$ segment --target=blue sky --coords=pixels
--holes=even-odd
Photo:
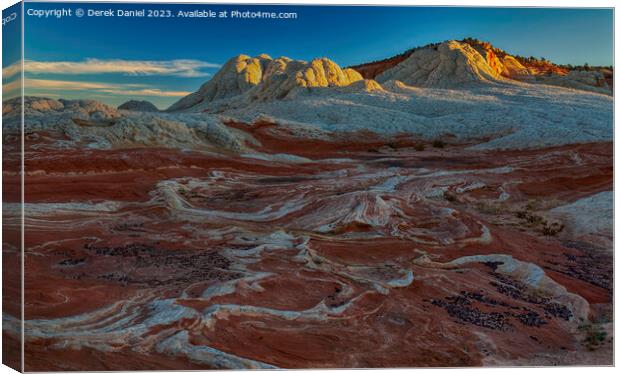
[[[239,5],[222,6],[193,4],[181,5],[115,4],[58,4],[26,3],[26,9],[78,8],[91,9],[170,9],[175,15],[178,10],[211,9],[216,11],[237,9],[285,12],[297,12],[298,19],[267,20],[183,18],[66,17],[58,19],[26,16],[25,59],[33,62],[27,72],[26,93],[56,97],[74,98],[86,96],[116,105],[131,98],[150,100],[161,108],[166,107],[186,93],[194,91],[231,57],[242,53],[252,55],[266,53],[274,57],[283,55],[306,60],[325,55],[343,66],[385,58],[419,45],[469,36],[488,41],[512,54],[541,56],[558,63],[609,65],[613,64],[613,12],[608,9],[587,9],[404,7],[359,7],[261,6]]]

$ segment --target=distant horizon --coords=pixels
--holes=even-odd
[[[26,16],[25,59],[29,66],[26,72],[26,95],[55,98],[99,100],[115,107],[129,100],[148,100],[163,110],[182,97],[194,91],[211,78],[226,61],[239,54],[256,55],[266,53],[275,58],[281,56],[307,61],[319,57],[327,57],[344,67],[385,59],[427,44],[470,37],[485,41],[513,55],[541,57],[560,65],[613,66],[613,9],[523,8],[416,7],[396,6],[391,7],[283,5],[151,4],[93,3],[38,3],[25,3],[25,10],[33,9],[42,12],[58,8],[104,10],[110,8],[132,11],[143,9],[160,9],[172,12],[173,18],[85,17],[48,17]],[[296,13],[296,19],[220,19],[175,17],[176,12],[197,10],[230,11],[236,9],[267,12]],[[5,59],[3,63],[3,90],[9,98],[16,83],[6,76],[13,61]]]
[[[117,107],[129,101],[147,101],[153,103],[157,108],[162,111],[178,100],[175,100],[164,107],[160,107],[152,102],[147,94],[147,96],[127,96],[127,99],[117,102],[110,103],[103,99],[97,100],[112,106]],[[440,41],[434,42],[408,48],[399,53],[374,60],[370,60],[348,65],[344,65],[338,64],[341,68],[352,67],[369,63],[377,62],[388,59],[406,52],[411,49],[425,46],[429,44],[440,43],[455,39],[448,39]],[[56,95],[38,95],[25,93],[27,94],[24,96],[33,96],[54,99],[76,100],[81,99],[90,99],[90,97],[78,96],[61,97]],[[192,91],[183,92],[184,96],[179,96],[178,99],[197,91],[201,85],[211,80],[214,74],[209,76]],[[615,68],[613,64],[609,65],[598,65],[590,64],[586,63],[579,65],[572,65],[577,67],[587,65],[591,67],[608,67]],[[218,70],[228,61],[245,53],[239,53],[239,54],[232,56],[227,60],[220,64]],[[262,53],[268,55],[272,58],[286,57],[293,58],[295,57],[287,56],[275,56],[268,53]],[[573,64],[560,64],[554,61],[550,60],[549,61],[559,66],[571,65]],[[5,101],[19,96],[18,94],[4,99]],[[520,56],[523,57],[534,57],[538,59],[545,56]],[[329,58],[329,56],[316,56],[315,58],[325,57]],[[486,40],[479,39],[480,41],[487,42]],[[492,43],[491,44],[495,47],[500,48]],[[254,57],[258,55],[250,55],[250,57]],[[511,51],[505,51],[509,53]],[[144,62],[149,62],[145,60]]]

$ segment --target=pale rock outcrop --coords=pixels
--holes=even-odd
[[[414,87],[406,85],[406,84],[399,80],[390,80],[382,83],[381,85],[385,90],[396,93],[405,94],[410,94],[416,92],[419,88]]]
[[[326,58],[315,59],[310,62],[301,61],[285,60],[273,62],[278,65],[274,68],[269,68],[262,84],[257,86],[248,92],[249,101],[266,101],[283,99],[288,97],[292,97],[304,88],[309,89],[323,87],[342,87],[358,81],[363,80],[360,74],[352,69],[342,69],[334,62]]]
[[[258,84],[262,81],[263,74],[268,64],[273,61],[271,57],[265,54],[262,54],[256,57],[251,57],[242,54],[231,59],[217,72],[213,78],[201,86],[198,91],[187,96],[178,101],[168,108],[168,111],[175,111],[189,108],[204,102],[210,102],[216,100],[230,98],[242,94]]]
[[[580,199],[572,203],[554,208],[547,213],[549,218],[562,222],[565,226],[564,230],[559,234],[562,239],[576,241],[584,241],[594,243],[609,250],[613,249],[613,191],[605,191],[591,196]]]
[[[75,117],[73,118],[88,119],[96,121],[105,120],[112,120],[120,117],[120,113],[115,108],[95,100],[67,100],[61,99],[59,100],[63,105],[63,110],[73,112]]]
[[[522,283],[530,289],[538,292],[547,297],[552,301],[566,306],[572,313],[571,320],[576,321],[587,320],[590,309],[589,303],[581,296],[568,291],[565,287],[558,283],[546,274],[543,268],[533,263],[518,260],[509,255],[503,254],[490,254],[488,255],[476,255],[460,257],[447,263],[436,262],[424,255],[414,260],[415,264],[427,267],[446,269],[455,269],[460,268],[472,263],[495,263],[497,266],[494,271],[500,274],[508,276]]]
[[[492,69],[498,74],[502,74],[505,69],[501,60],[492,49],[486,48],[482,45],[476,45],[472,47],[480,53],[480,54],[485,60],[491,69]]]
[[[140,101],[136,100],[131,100],[124,103],[117,107],[117,109],[122,110],[134,111],[143,112],[159,112],[159,109],[155,105],[148,101],[144,100]]]
[[[609,90],[609,87],[602,73],[597,71],[572,70],[565,77],[569,80],[581,83],[595,87],[600,87]]]
[[[399,80],[408,85],[429,88],[455,88],[472,83],[489,83],[503,80],[500,74],[490,66],[482,55],[468,44],[455,41],[448,41],[436,46],[432,46],[414,51],[406,60],[380,74],[376,79],[380,83],[392,80]]]
[[[120,113],[115,108],[100,102],[93,100],[67,100],[61,99],[57,100],[53,99],[29,96],[25,96],[23,104],[26,118],[47,115],[65,114],[70,113],[73,118],[98,121],[103,120],[111,120],[120,117]],[[14,116],[21,117],[21,99],[18,97],[3,102],[3,115],[7,119]]]
[[[26,112],[31,111],[43,112],[59,110],[65,106],[60,101],[52,99],[32,97],[30,96],[25,96],[23,105]],[[3,116],[8,116],[21,115],[22,102],[20,97],[16,97],[3,102]]]
[[[351,69],[345,69],[346,72],[341,69],[335,62],[327,58],[313,59],[308,65],[302,64],[301,69],[294,72],[297,83],[302,87],[318,87],[341,86],[345,86],[355,81],[363,79],[360,74]]]
[[[577,71],[570,71],[567,75],[561,75],[553,74],[549,76],[538,77],[537,81],[540,83],[569,88],[606,94],[611,95],[611,90],[604,78],[603,74],[597,71]]]
[[[360,73],[355,70],[351,68],[345,68],[344,70],[343,68],[343,72],[346,76],[348,81],[351,82],[355,82],[364,79]]]
[[[364,91],[362,92],[385,92],[385,89],[376,81],[372,79],[361,79],[363,80],[358,80],[343,88],[347,91],[354,92]]]
[[[30,109],[38,111],[43,112],[54,110],[59,110],[65,107],[64,106],[63,103],[59,101],[51,99],[41,99],[29,97],[24,97],[24,109]]]
[[[266,79],[268,77],[272,76],[276,74],[283,73],[286,69],[289,63],[294,60],[287,57],[279,57],[273,60],[267,65],[263,75],[262,80]]]
[[[92,100],[58,100],[35,97],[25,97],[24,133],[49,132],[62,134],[61,139],[55,142],[54,147],[75,149],[83,147],[99,149],[120,148],[131,148],[143,146],[158,146],[171,148],[207,150],[216,148],[236,152],[243,149],[241,142],[219,119],[211,115],[200,113],[153,113],[129,111],[120,112],[105,104]],[[13,107],[12,111],[3,116],[3,132],[19,135],[21,129],[21,111],[18,104],[19,98],[3,102],[4,108]]]
[[[515,79],[528,77],[530,74],[528,69],[520,63],[517,59],[509,55],[505,55],[502,60],[503,69],[502,74],[507,77]]]
[[[350,68],[342,69],[334,62],[327,58],[318,58],[309,62],[282,57],[273,59],[267,55],[262,55],[252,58],[244,55],[240,55],[227,62],[221,70],[209,81],[202,86],[198,91],[183,98],[171,106],[167,111],[196,110],[202,110],[212,107],[219,107],[212,103],[229,99],[230,103],[222,103],[225,105],[261,101],[278,100],[293,96],[299,89],[323,87],[342,87],[364,79],[358,72]]]
[[[498,74],[507,78],[521,80],[528,80],[531,76],[530,71],[524,66],[514,57],[501,51],[499,52],[486,42],[482,44],[476,44],[472,46],[485,60],[489,66]],[[500,53],[501,57],[497,55]]]

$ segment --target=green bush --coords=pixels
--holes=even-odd
[[[593,350],[595,349],[604,343],[607,337],[607,333],[599,326],[594,324],[586,323],[579,326],[579,330],[583,332],[585,336],[582,342],[585,347],[589,350]]]

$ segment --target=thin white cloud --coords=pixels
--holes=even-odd
[[[160,97],[183,97],[188,95],[192,92],[182,91],[163,91],[159,89],[151,88],[143,88],[145,89],[133,90],[116,90],[112,89],[108,90],[104,90],[100,91],[112,94],[130,96],[137,96]]]
[[[85,96],[92,94],[101,94],[109,96],[113,95],[143,97],[182,97],[191,93],[184,91],[168,91],[141,84],[119,84],[94,82],[36,79],[25,79],[25,86],[26,95],[35,95],[48,96],[55,91],[89,91]],[[3,84],[3,92],[7,93],[20,88],[20,80],[17,80]]]
[[[104,83],[94,82],[69,81],[57,80],[34,79],[25,79],[25,90],[41,89],[50,90],[67,90],[71,91],[78,90],[97,90],[114,88],[124,85],[117,85]]]
[[[18,61],[2,69],[2,75],[4,79],[10,78],[20,73],[21,71],[22,66],[21,65],[21,61]]]
[[[6,83],[3,83],[2,89],[3,93],[3,96],[8,96],[14,92],[12,91],[16,91],[21,92],[21,79],[17,78]]]
[[[221,67],[220,65],[199,60],[185,59],[154,61],[111,59],[96,59],[92,58],[81,61],[46,61],[24,60],[24,69],[26,74],[65,74],[69,75],[88,74],[96,74],[115,73],[129,75],[162,75],[184,77],[205,77],[211,75],[203,70],[205,69]],[[3,68],[3,77],[8,78],[18,74],[21,70],[21,65],[19,61],[13,64]]]

